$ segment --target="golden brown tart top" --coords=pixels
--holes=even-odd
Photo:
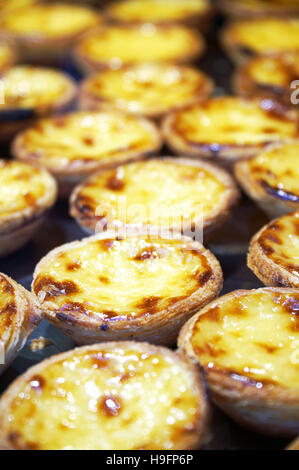
[[[183,63],[191,60],[201,53],[204,47],[204,42],[201,36],[192,30],[178,25],[169,25],[161,26],[150,24],[146,24],[138,27],[118,26],[112,26],[101,29],[84,37],[79,43],[76,49],[77,58],[84,60],[93,68],[107,68],[118,69],[125,65],[130,65],[142,62],[160,62]]]
[[[39,162],[54,172],[70,173],[80,171],[81,167],[92,170],[106,164],[111,165],[114,161],[118,162],[136,156],[149,155],[160,148],[160,136],[156,126],[146,119],[113,111],[107,112],[87,112],[81,111],[60,116],[41,120],[35,125],[18,135],[13,145],[13,149],[16,156],[21,159]]]
[[[249,161],[244,162],[248,176],[248,180],[257,192],[257,195],[278,200],[282,202],[290,203],[294,205],[299,204],[299,190],[298,186],[299,170],[298,164],[299,140],[279,145],[272,146]],[[242,162],[238,165],[242,166]],[[238,177],[238,171],[236,173]]]
[[[19,217],[25,219],[20,221],[25,222],[27,218],[38,215],[41,211],[51,207],[55,199],[56,193],[56,187],[55,182],[51,176],[44,170],[25,163],[5,160],[0,160],[0,232],[9,229],[16,221],[20,223]]]
[[[19,327],[20,317],[17,310],[21,307],[16,302],[16,294],[14,285],[10,281],[6,276],[0,273],[0,347],[1,357],[4,352],[3,346],[11,343],[16,335],[16,331]],[[21,308],[25,309],[25,305]],[[3,363],[0,361],[1,365]]]
[[[274,278],[276,274],[278,280],[283,275],[282,283],[294,287],[299,287],[299,212],[294,212],[273,221],[259,232],[254,238],[254,245],[257,245],[263,256],[267,258],[271,263]],[[263,269],[264,263],[264,258],[258,258],[262,266],[257,266]],[[278,268],[283,270],[282,273],[278,273]],[[289,279],[286,280],[285,271]],[[252,246],[253,249],[253,241]]]
[[[37,266],[32,289],[44,310],[55,310],[56,318],[63,321],[90,323],[97,321],[107,322],[128,321],[134,324],[134,320],[148,320],[168,311],[169,321],[173,317],[175,305],[201,291],[211,289],[217,276],[221,279],[221,269],[200,244],[192,244],[191,240],[183,240],[173,237],[152,237],[148,235],[130,236],[123,239],[106,233],[104,237],[96,236],[61,247],[51,253]]]
[[[204,14],[208,12],[210,8],[210,4],[208,0],[123,0],[115,2],[107,8],[106,12],[110,20],[119,22],[138,23],[161,23],[178,22],[183,21],[191,17]]]
[[[186,345],[191,355],[197,359],[209,374],[218,373],[255,388],[259,391],[277,386],[284,389],[293,390],[298,401],[299,385],[298,379],[299,365],[298,355],[299,333],[298,315],[299,293],[294,289],[273,289],[269,288],[249,291],[236,291],[218,299],[209,305],[189,321],[189,328],[184,327],[179,342]]]
[[[2,32],[17,37],[28,37],[38,39],[42,39],[53,40],[76,36],[99,24],[100,20],[100,16],[94,11],[83,6],[64,4],[52,4],[36,5],[18,10],[14,10],[3,15],[0,19],[0,25]]]
[[[177,151],[190,150],[191,153],[201,152],[217,156],[220,151],[227,151],[229,157],[231,148],[239,149],[240,153],[253,148],[254,152],[258,148],[270,143],[296,137],[299,135],[298,120],[297,114],[278,110],[267,100],[249,100],[239,97],[226,96],[218,98],[212,98],[203,102],[174,113],[165,118],[164,129],[169,142]]]
[[[56,107],[59,108],[65,103],[69,102],[75,97],[76,91],[76,87],[71,78],[65,74],[50,68],[39,67],[24,65],[15,66],[4,72],[1,78],[3,99],[0,103],[0,111],[9,108],[34,108],[37,112],[42,113]]]
[[[206,228],[218,219],[227,214],[238,197],[238,192],[231,177],[225,172],[211,165],[187,159],[167,158],[169,159],[153,159],[121,166],[115,170],[103,172],[93,176],[74,191],[71,200],[71,213],[84,226],[92,230],[118,225],[143,226],[161,227],[180,231],[187,228],[192,229],[203,221],[203,227]],[[124,202],[126,211],[123,210]]]
[[[224,36],[232,46],[237,47],[248,54],[259,54],[272,55],[299,50],[299,19],[266,18],[247,21],[241,21],[228,25],[224,31]]]
[[[212,81],[203,73],[190,67],[164,64],[139,64],[134,66],[118,70],[107,70],[87,78],[83,84],[81,92],[86,99],[91,108],[100,108],[106,104],[121,110],[137,114],[152,116],[162,115],[171,110],[183,107],[192,103],[201,101],[206,98],[212,93],[213,87]]]
[[[12,449],[44,450],[48,449],[65,450],[104,450],[189,449],[196,448],[204,437],[207,414],[207,405],[199,374],[187,360],[164,348],[159,348],[146,343],[120,342],[83,347],[55,356],[32,368],[8,389],[0,404],[0,424],[1,436]]]

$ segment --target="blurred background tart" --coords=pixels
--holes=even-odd
[[[121,166],[114,170],[104,171],[92,176],[80,186],[75,189],[71,197],[71,215],[76,219],[80,226],[90,232],[105,230],[110,227],[139,228],[158,230],[166,230],[187,235],[191,232],[192,236],[197,238],[201,236],[205,239],[227,219],[238,199],[239,194],[232,177],[222,169],[209,163],[182,158],[153,158],[146,161],[142,161]],[[124,212],[122,200],[125,200],[126,207]]]
[[[222,288],[222,273],[220,265],[214,256],[199,243],[187,238],[165,234],[153,236],[149,233],[130,234],[123,232],[123,237],[117,232],[108,232],[64,245],[55,249],[40,261],[35,270],[33,285],[33,291],[37,298],[44,314],[49,321],[73,339],[76,344],[91,344],[104,341],[133,339],[137,341],[148,341],[154,344],[173,346],[176,342],[180,328],[198,309],[216,297]]]
[[[295,110],[289,110],[282,107],[279,108],[268,100],[257,100],[231,96],[224,96],[208,99],[202,103],[196,104],[168,115],[164,119],[162,126],[163,134],[169,147],[178,155],[184,154],[193,157],[207,158],[215,162],[230,168],[235,161],[254,155],[270,143],[283,141],[289,139],[299,137],[298,116]]]
[[[212,6],[210,0],[122,0],[111,3],[106,10],[106,17],[113,22],[123,24],[142,24],[146,23],[163,24],[180,23],[188,26],[197,27],[201,29],[205,29],[210,18],[212,10]]]
[[[281,17],[287,16],[288,17],[299,16],[299,0],[221,0],[219,3],[221,10],[229,17],[233,19],[244,19],[274,16]]]
[[[40,4],[14,11],[9,12],[0,16],[0,37],[7,39],[13,40],[17,47],[21,62],[34,62],[44,64],[56,63],[65,61],[68,53],[71,47],[78,38],[86,31],[100,24],[102,20],[98,13],[87,7],[83,6],[58,3]]]
[[[284,54],[277,57],[259,56],[249,61],[237,70],[233,78],[233,85],[236,92],[244,96],[265,98],[272,99],[286,106],[292,106],[291,96],[294,90],[294,85],[292,88],[292,82],[299,79],[299,50],[297,51]]]
[[[145,158],[158,152],[161,146],[161,140],[160,133],[155,125],[145,118],[126,114],[115,111],[100,112],[88,111],[76,111],[71,113],[38,121],[35,125],[25,130],[16,137],[12,144],[12,154],[20,160],[43,165],[55,176],[59,184],[60,196],[65,197],[69,195],[71,190],[88,176],[97,170],[114,168],[124,163]]]
[[[274,56],[291,52],[295,52],[299,50],[299,18],[270,18],[242,21],[232,23],[225,26],[221,34],[222,45],[230,57],[237,65],[241,65],[258,55]]]
[[[208,76],[196,69],[190,67],[160,63],[162,64],[139,64],[118,70],[106,70],[93,75],[85,79],[81,86],[79,102],[81,109],[107,109],[112,108],[157,119],[169,112],[197,102],[203,101],[211,95],[214,87],[213,82]]]
[[[46,170],[25,163],[0,159],[0,257],[5,256],[15,251],[23,246],[31,239],[42,223],[47,212],[54,204],[56,197],[56,182]]]
[[[131,342],[106,343],[74,349],[41,362],[14,381],[2,397],[0,403],[0,445],[6,449],[65,450],[161,450],[172,450],[197,449],[207,440],[209,429],[209,408],[202,375],[188,359],[173,351],[145,343]],[[72,404],[69,402],[70,392],[72,397]],[[25,418],[27,425],[23,425]],[[46,426],[40,425],[46,422]]]
[[[1,73],[6,69],[10,67],[15,63],[16,59],[16,53],[15,49],[12,45],[7,42],[0,42],[0,73]]]
[[[299,431],[298,343],[299,339],[298,322],[298,311],[299,293],[297,289],[266,288],[254,290],[237,290],[217,299],[202,309],[184,325],[179,337],[179,348],[204,369],[212,399],[217,406],[236,422],[254,431],[278,437],[295,437]]]
[[[250,245],[248,260],[248,266],[265,285],[270,286],[278,286],[299,288],[299,212],[295,212],[274,220],[260,230],[253,238]]]
[[[249,197],[253,199],[270,218],[278,217],[286,213],[299,209],[299,190],[298,186],[299,172],[298,160],[299,150],[299,139],[288,143],[275,145],[258,154],[255,158],[237,163],[235,167],[235,175],[240,184]]]
[[[109,68],[114,69],[118,69],[124,66],[131,65],[142,62],[152,62],[185,63],[191,62],[201,55],[205,46],[203,38],[199,33],[180,25],[164,25],[160,26],[151,24],[146,24],[139,26],[133,26],[117,25],[101,28],[87,35],[79,41],[75,49],[75,57],[78,64],[84,72],[90,72]]]
[[[26,126],[32,124],[39,116],[46,116],[52,113],[59,113],[68,109],[73,104],[77,94],[77,87],[73,79],[63,72],[49,68],[26,65],[16,65],[3,72],[1,77],[0,116],[1,125],[0,128],[0,140],[7,141],[18,131]]]

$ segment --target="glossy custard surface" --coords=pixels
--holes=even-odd
[[[229,297],[212,307],[198,319],[194,326],[191,340],[194,353],[206,370],[223,372],[238,380],[248,379],[258,383],[260,388],[267,384],[278,385],[288,388],[299,388],[298,376],[299,370],[298,352],[299,332],[299,321],[298,316],[299,294],[295,292],[288,294],[263,290],[249,291],[245,294],[237,293],[235,298]]]
[[[176,449],[189,431],[196,429],[201,404],[192,374],[184,364],[176,361],[173,354],[162,355],[157,351],[149,352],[133,346],[124,348],[114,345],[113,348],[95,348],[85,352],[75,351],[64,360],[57,360],[43,368],[38,375],[32,375],[27,382],[22,384],[10,405],[8,429],[10,440],[15,448],[30,449],[80,449],[105,450]]]
[[[30,66],[14,66],[5,72],[1,81],[3,99],[0,103],[0,108],[11,108],[15,107],[20,108],[42,108],[63,99],[71,84],[70,80],[63,74],[55,70],[45,68]]]
[[[266,18],[261,20],[246,21],[237,23],[229,28],[235,41],[242,46],[259,53],[267,53],[283,52],[295,50],[299,50],[299,19],[292,19]]]
[[[124,115],[117,112],[99,113],[98,112],[76,112],[66,115],[42,120],[24,132],[21,137],[22,144],[28,154],[47,166],[58,167],[79,163],[91,163],[99,161],[111,162],[116,159],[127,158],[129,152],[140,153],[150,151],[156,148],[159,144],[156,130],[151,123],[129,115]]]
[[[132,64],[140,62],[147,62],[164,61],[168,62],[180,60],[185,56],[197,50],[197,48],[202,46],[202,42],[199,36],[189,29],[180,26],[158,27],[152,24],[146,24],[136,28],[129,28],[113,26],[89,35],[80,42],[78,48],[78,52],[82,54],[87,58],[93,61],[101,63],[110,64],[111,68],[119,68],[124,64]]]
[[[280,140],[283,138],[295,138],[298,134],[298,129],[297,122],[286,117],[265,111],[257,102],[231,97],[224,97],[209,100],[176,113],[172,125],[172,130],[189,144],[208,145],[215,143],[221,145],[257,145]]]
[[[101,99],[106,100],[114,105],[118,109],[135,113],[149,113],[166,112],[170,110],[174,107],[183,106],[198,98],[199,100],[207,79],[205,76],[195,69],[162,64],[142,64],[123,70],[108,70],[93,76],[87,81],[84,90],[92,97],[99,100],[99,105],[101,105]]]
[[[28,210],[30,211],[36,208],[47,193],[50,177],[36,168],[30,165],[24,163],[12,161],[0,160],[0,221],[6,219],[11,216],[20,211]],[[51,177],[51,185],[53,184]]]
[[[206,12],[208,10],[209,4],[207,0],[127,0],[123,1],[117,2],[108,9],[108,14],[116,20],[132,22],[164,22],[184,20],[186,18]]]
[[[197,219],[206,216],[226,199],[228,188],[216,175],[205,169],[191,164],[181,164],[174,161],[151,160],[122,166],[117,169],[94,176],[84,184],[75,197],[74,203],[79,212],[85,217],[90,218],[97,217],[99,221],[103,216],[107,215],[110,223],[114,220],[128,224],[137,224],[170,227],[180,227],[186,222],[199,223]],[[126,207],[125,213],[121,208]]]
[[[40,37],[45,37],[51,39],[77,34],[95,26],[99,23],[99,16],[90,9],[78,6],[63,4],[38,5],[10,12],[4,15],[0,20],[1,27],[11,33],[20,36],[25,35]]]
[[[121,240],[113,239],[96,240],[92,238],[77,247],[71,247],[64,252],[54,256],[50,262],[43,266],[33,284],[33,289],[43,307],[54,303],[59,315],[70,315],[76,317],[76,314],[108,320],[129,319],[153,315],[173,305],[177,302],[189,296],[205,284],[211,277],[212,271],[206,257],[200,250],[192,249],[181,241],[133,237]]]
[[[274,221],[263,231],[258,239],[258,243],[266,256],[272,260],[276,264],[284,268],[299,279],[299,212],[296,212],[280,218],[280,219]]]

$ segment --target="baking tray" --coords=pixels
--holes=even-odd
[[[250,239],[267,221],[266,217],[244,196],[239,205],[235,210],[231,218],[221,230],[217,236],[213,238],[208,246],[218,258],[222,266],[224,274],[224,283],[223,294],[238,289],[248,289],[261,287],[261,283],[246,266],[246,255]],[[0,271],[10,276],[26,288],[30,290],[34,268],[39,260],[52,249],[64,243],[83,238],[85,235],[68,214],[68,204],[64,202],[58,202],[49,215],[43,226],[32,241],[20,251],[0,261]],[[43,320],[31,336],[16,360],[0,378],[0,393],[18,376],[31,366],[50,356],[71,349],[75,344],[60,331]],[[289,441],[266,437],[245,430],[234,423],[221,412],[215,408],[212,415],[211,438],[203,449],[210,450],[259,450],[284,449]],[[213,27],[207,36],[208,49],[205,55],[197,64],[200,68],[213,77],[216,83],[216,94],[231,93],[230,82],[233,66],[225,56],[218,43],[217,36],[223,21],[221,17],[217,17]],[[31,340],[42,336],[49,339],[52,344],[40,351],[30,352],[29,345]],[[69,58],[61,63],[61,68],[69,73],[79,81],[80,75]],[[0,156],[9,156],[9,149],[3,148]],[[164,149],[164,155],[172,153]]]

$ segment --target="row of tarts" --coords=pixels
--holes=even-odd
[[[209,439],[207,389],[214,403],[236,421],[254,430],[278,436],[292,437],[299,434],[298,353],[298,233],[299,220],[298,203],[298,125],[295,112],[264,99],[260,101],[230,97],[208,99],[164,116],[163,133],[170,148],[186,158],[145,158],[158,152],[161,144],[161,134],[155,125],[144,118],[124,115],[112,110],[86,111],[40,121],[16,137],[12,149],[18,161],[1,161],[1,185],[2,255],[24,243],[40,223],[45,212],[54,202],[57,190],[54,178],[38,162],[52,172],[58,181],[60,194],[65,197],[71,192],[71,213],[86,231],[102,233],[55,249],[37,265],[31,294],[3,274],[0,278],[2,303],[0,321],[1,339],[5,346],[6,367],[15,356],[42,315],[84,347],[51,358],[30,369],[10,386],[0,400],[0,447],[12,449],[196,449]],[[217,259],[198,242],[178,234],[185,227],[191,231],[201,222],[205,239],[225,221],[238,198],[238,190],[232,176],[220,166],[233,170],[245,190],[272,217],[280,216],[254,236],[249,253],[249,265],[268,288],[251,291],[236,291],[217,299],[222,287],[222,271]],[[161,76],[163,65],[139,66],[143,97],[149,87],[148,72],[156,69]],[[168,67],[168,80],[186,75],[174,65]],[[121,79],[129,82],[138,75],[135,69]],[[102,148],[110,159],[95,162]],[[174,344],[178,337],[178,350],[174,353],[164,347]],[[113,72],[107,78],[108,84],[122,74]],[[219,166],[207,162],[214,158]],[[101,171],[84,179],[97,169]],[[136,110],[130,100],[131,112]]]

